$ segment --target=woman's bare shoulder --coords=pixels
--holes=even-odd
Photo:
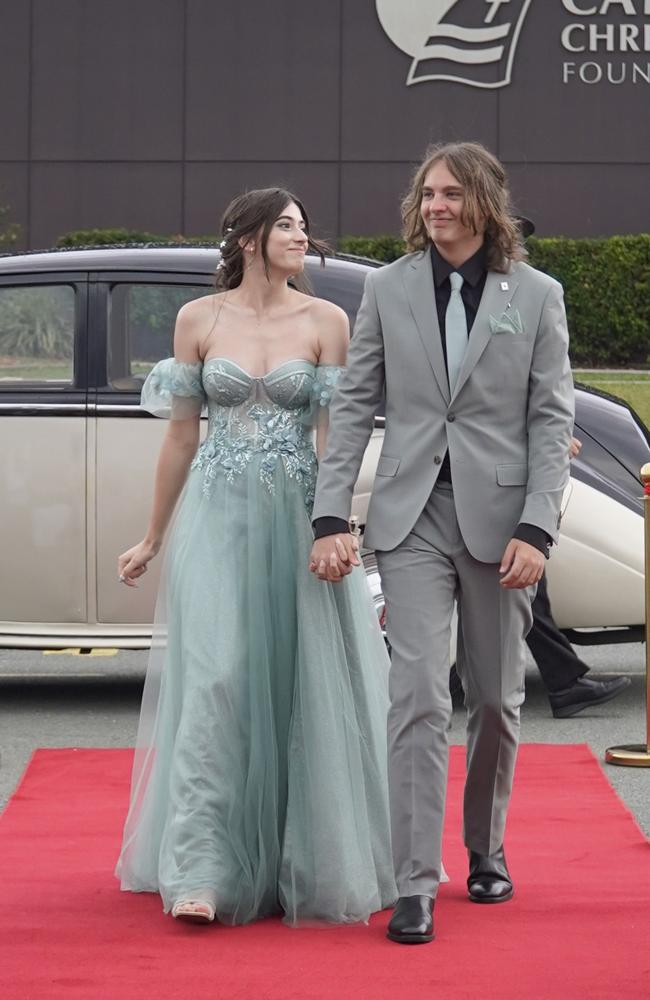
[[[174,351],[178,360],[191,361],[198,361],[204,356],[203,343],[207,331],[213,323],[219,307],[220,294],[211,294],[187,302],[179,309],[176,320],[174,336]]]
[[[311,297],[311,310],[313,315],[318,318],[329,322],[340,327],[344,325],[348,328],[349,322],[347,315],[343,309],[331,301],[321,298]]]
[[[321,364],[341,365],[345,363],[350,334],[349,316],[338,306],[328,300],[313,298],[311,315],[315,325],[318,343],[319,360]]]
[[[177,319],[181,322],[191,324],[194,322],[203,320],[207,316],[214,312],[225,293],[212,293],[189,301],[182,306],[179,310]]]

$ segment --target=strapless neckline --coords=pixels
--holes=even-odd
[[[280,364],[275,366],[262,376],[254,376],[232,359],[223,356],[209,358],[203,362],[203,367],[206,368],[211,365],[225,363],[235,368],[243,375],[252,382],[259,381],[264,382],[273,376],[277,375],[286,368],[290,366],[299,364],[308,366],[309,370],[315,370],[317,366],[314,362],[301,358],[288,359]]]

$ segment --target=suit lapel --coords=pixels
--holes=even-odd
[[[452,397],[453,401],[469,377],[490,340],[492,333],[489,320],[490,315],[499,317],[506,311],[516,292],[518,281],[513,273],[506,274],[489,271],[479,306],[469,338],[467,348]]]
[[[412,260],[404,275],[404,281],[408,303],[420,337],[441,393],[447,404],[450,399],[450,391],[442,347],[440,330],[437,315],[433,272],[429,254],[425,252]]]

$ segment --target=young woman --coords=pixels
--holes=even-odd
[[[346,358],[349,325],[342,309],[290,287],[289,278],[299,283],[307,248],[324,251],[310,236],[306,211],[288,191],[267,188],[237,197],[225,212],[217,294],[190,302],[179,311],[174,338],[174,357],[157,363],[143,387],[142,406],[171,420],[158,463],[152,514],[145,539],[119,557],[119,579],[132,587],[158,552],[178,498],[183,493],[169,548],[156,618],[166,624],[156,631],[144,695],[129,810],[117,872],[124,890],[160,892],[165,910],[182,919],[239,923],[282,911],[290,924],[309,917],[342,922],[362,920],[395,900],[390,847],[386,767],[387,657],[362,569],[356,568],[337,584],[322,584],[309,572],[310,520],[317,466],[313,438],[322,449],[329,401]],[[208,436],[199,448],[199,414],[208,405]]]

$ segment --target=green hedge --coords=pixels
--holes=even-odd
[[[20,225],[9,221],[10,215],[10,207],[0,204],[0,253],[11,252],[15,250],[22,235],[22,229]]]
[[[157,245],[218,246],[220,242],[220,237],[213,235],[193,237],[187,237],[183,235],[164,235],[143,231],[139,231],[122,228],[112,229],[93,229],[72,231],[60,237],[55,246],[64,248],[118,245],[123,246],[149,244]]]
[[[405,245],[403,240],[397,236],[385,234],[374,237],[365,237],[351,236],[339,238],[338,249],[342,252],[371,258],[389,263],[401,257],[405,252]]]
[[[531,238],[527,241],[531,264],[557,278],[564,287],[571,341],[571,359],[575,366],[595,367],[650,366],[650,234],[635,236],[619,236],[601,239]],[[219,237],[212,235],[202,237],[164,236],[147,232],[123,229],[95,230],[73,231],[61,237],[56,245],[64,247],[119,244],[218,245]],[[395,260],[404,253],[404,242],[398,237],[389,234],[373,237],[342,237],[337,245],[341,252],[364,256],[388,262]]]
[[[529,238],[527,244],[530,264],[558,279],[564,287],[571,342],[571,357],[573,365],[591,367],[650,366],[650,234],[635,236],[619,236],[599,239]],[[345,237],[338,242],[341,251],[387,261],[395,260],[404,253],[404,242],[393,236],[382,235],[375,238]]]

